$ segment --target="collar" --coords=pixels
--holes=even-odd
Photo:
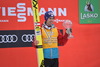
[[[48,27],[45,23],[41,26],[46,29],[50,29],[55,28],[54,24],[52,24],[49,28],[49,25]]]

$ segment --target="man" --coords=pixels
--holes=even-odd
[[[58,29],[54,26],[53,21],[54,23],[54,17],[55,19],[53,12],[51,11],[49,11],[45,13],[45,17],[44,15],[45,20],[44,24],[43,24],[41,29],[42,33],[43,45],[44,59],[44,63],[45,67],[59,67],[59,62],[58,61],[59,55],[58,48],[58,44],[62,45],[66,44],[67,40],[68,42],[67,36],[68,38],[68,34],[66,32],[63,36]],[[38,44],[38,41],[36,40],[33,41],[35,42],[33,43]]]

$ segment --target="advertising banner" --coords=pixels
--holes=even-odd
[[[31,5],[31,1],[27,0],[20,0],[22,1],[17,0],[13,1],[14,0],[10,0],[4,1],[6,0],[0,0],[0,30],[32,30],[34,28],[33,21],[32,12]]]
[[[100,0],[79,0],[79,20],[80,24],[91,24],[100,23],[100,15],[99,17],[100,13]]]
[[[20,0],[22,1],[17,0],[13,1],[14,0],[10,0],[4,1],[6,0],[0,0],[0,48],[13,47],[31,47],[32,45],[34,34],[33,15],[31,7],[32,6],[31,4],[31,0],[30,1],[28,0]]]
[[[33,15],[34,17],[33,12],[35,11],[32,11],[32,5],[31,0],[20,0],[22,1],[17,0],[13,1],[14,0],[4,1],[6,0],[1,0],[0,5],[0,45],[1,49],[3,47],[27,47],[32,46],[32,41],[33,43],[32,39],[34,38],[34,20],[33,17],[34,19]],[[73,18],[72,20],[74,12],[71,11],[74,11],[75,7],[74,9],[72,6],[73,9],[69,9],[71,8],[71,6],[67,6],[70,5],[67,1],[67,3],[65,2],[60,1],[60,0],[57,3],[59,4],[54,4],[57,2],[55,1],[51,1],[50,3],[46,1],[45,2],[41,2],[41,0],[38,1],[39,5],[39,10],[40,20],[41,24],[43,24],[45,20],[44,19],[44,15],[46,11],[53,11],[54,15],[55,15],[55,19],[54,22],[55,26],[63,32],[62,28],[63,29],[64,29],[63,24],[63,23],[65,20],[69,20],[73,22]],[[24,35],[24,40],[25,40],[27,41],[23,41],[23,37]],[[48,3],[45,3],[46,2]]]

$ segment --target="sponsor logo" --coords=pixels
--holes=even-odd
[[[85,9],[84,7],[84,11],[91,12],[89,11],[94,11],[94,7],[93,6],[90,2],[91,1],[87,1],[86,4]]]
[[[17,35],[0,35],[0,43],[14,43],[18,41],[18,39]]]
[[[81,19],[85,19],[92,18],[98,18],[99,14],[98,16],[98,13],[94,13],[94,7],[91,3],[90,1],[86,1],[86,6],[85,4],[84,11],[87,13],[81,13]]]
[[[0,35],[0,43],[16,43],[18,40],[18,36],[14,34],[12,35]],[[21,37],[22,42],[33,42],[33,40],[34,34],[23,34]]]
[[[68,19],[55,19],[54,22],[58,23],[62,23],[66,21],[67,20],[71,21]]]
[[[26,7],[27,4],[25,3],[17,3],[16,7],[3,7],[5,6],[1,7],[0,8],[0,12],[1,10],[0,15],[0,16],[5,17],[14,17],[15,16],[17,20],[17,22],[26,22],[27,18],[27,16],[33,16],[33,12],[31,7]],[[57,16],[67,16],[67,8],[57,8],[53,7],[55,8],[40,8],[39,13],[40,16],[45,14],[46,10],[49,11],[53,11],[54,15]],[[5,19],[4,21],[4,19],[0,19],[0,22],[9,22],[9,19]],[[8,4],[8,6],[9,6],[9,5]]]
[[[33,40],[34,34],[23,34],[21,38],[23,42],[33,42]]]
[[[81,13],[81,19],[93,18],[97,18],[99,16],[98,13]]]

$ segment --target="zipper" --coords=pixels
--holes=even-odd
[[[51,55],[51,60],[52,58],[52,48],[50,48],[51,53],[50,57]]]

